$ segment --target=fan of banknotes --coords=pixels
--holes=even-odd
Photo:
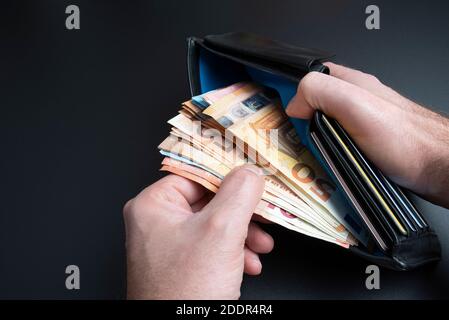
[[[275,91],[252,82],[240,82],[227,87],[208,92],[183,103],[178,115],[167,122],[172,126],[170,134],[159,146],[160,152],[164,156],[161,169],[186,178],[196,182],[213,192],[217,191],[223,178],[235,167],[248,163],[256,164],[264,170],[265,187],[262,199],[255,210],[255,213],[275,223],[305,235],[333,243],[346,248],[362,243],[366,245],[368,236],[366,231],[357,224],[357,218],[317,161],[302,144],[282,107],[279,97]]]

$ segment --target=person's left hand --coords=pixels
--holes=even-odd
[[[213,198],[200,185],[175,175],[167,176],[147,188],[125,205],[124,214],[127,238],[128,298],[135,299],[234,299],[240,298],[240,288],[244,272],[250,275],[259,275],[262,267],[258,254],[271,252],[273,245],[273,239],[251,220],[255,208],[261,197],[264,186],[264,180],[260,168],[248,165],[230,172],[223,181],[218,192]]]

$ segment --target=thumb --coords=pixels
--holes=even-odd
[[[261,198],[264,188],[263,170],[257,166],[251,165],[246,165],[234,169],[225,177],[215,197],[202,209],[208,222],[218,231],[230,231],[234,233],[234,238],[239,241],[246,239],[249,222],[256,207]]]
[[[356,131],[355,133],[366,131],[366,126],[369,126],[373,119],[377,119],[384,110],[391,109],[391,105],[386,101],[355,85],[331,76],[316,72],[310,72],[301,81],[298,87],[297,93],[290,102],[286,109],[286,113],[291,117],[307,119],[311,118],[315,110],[320,110],[327,115],[337,120],[343,127],[349,131]]]

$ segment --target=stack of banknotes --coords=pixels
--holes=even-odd
[[[223,178],[235,167],[248,163],[255,164],[264,169],[265,188],[262,199],[255,210],[255,213],[273,222],[302,234],[336,244],[345,248],[367,242],[367,234],[363,229],[354,224],[355,218],[335,186],[313,156],[302,144],[283,109],[277,93],[270,89],[251,82],[241,82],[197,96],[183,103],[178,115],[167,122],[172,126],[170,134],[159,146],[160,152],[164,156],[161,169],[186,178],[196,182],[213,192],[217,191]]]

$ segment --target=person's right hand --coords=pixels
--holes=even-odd
[[[374,76],[333,63],[325,63],[330,69],[330,75],[314,72],[307,74],[300,82],[296,96],[290,102],[286,111],[289,116],[307,119],[312,117],[314,110],[320,110],[338,121],[345,129],[369,159],[385,174],[397,183],[438,204],[449,207],[449,120],[409,100],[383,84]]]

